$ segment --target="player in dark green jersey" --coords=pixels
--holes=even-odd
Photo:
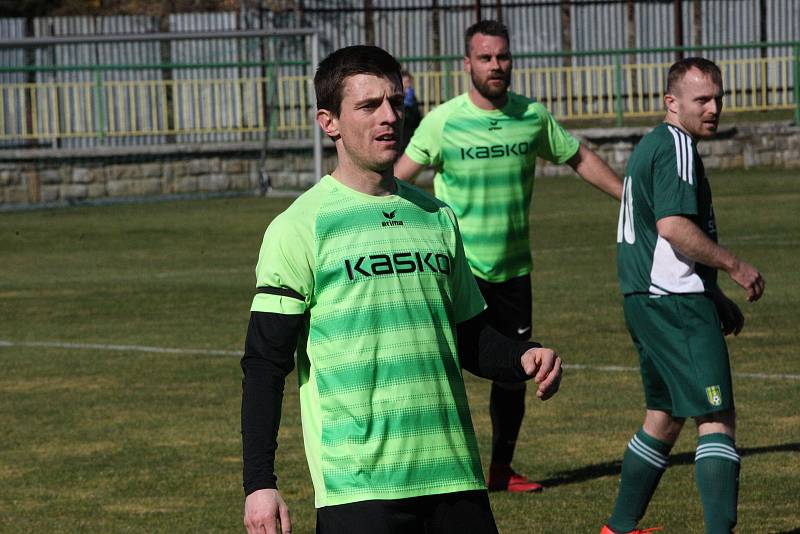
[[[296,349],[304,444],[315,493],[317,532],[357,534],[443,533],[448,532],[496,533],[463,384],[462,367],[480,376],[511,381],[535,380],[542,400],[556,393],[560,380],[560,360],[551,349],[505,337],[486,325],[483,315],[484,303],[467,264],[456,219],[446,204],[392,176],[392,165],[398,156],[403,114],[403,96],[399,66],[392,56],[377,47],[358,46],[337,50],[321,63],[314,80],[318,103],[317,122],[337,146],[338,166],[276,218],[265,233],[256,270],[258,291],[253,300],[243,363],[242,421],[246,528],[250,534],[291,531],[288,508],[277,490],[274,459],[284,380],[295,364],[293,356]]]
[[[715,135],[722,106],[723,89],[720,69],[704,58],[690,58],[675,63],[669,70],[665,102],[667,110],[665,121],[644,137],[636,147],[627,166],[617,234],[617,259],[626,323],[639,354],[647,410],[642,428],[631,438],[624,456],[620,486],[614,512],[601,534],[644,532],[636,529],[668,463],[669,453],[688,416],[694,418],[697,428],[696,479],[704,510],[706,532],[710,534],[730,534],[736,523],[740,458],[735,449],[735,412],[728,354],[723,335],[739,333],[743,325],[742,312],[717,286],[717,269],[722,269],[747,292],[748,301],[756,301],[764,291],[764,281],[758,270],[717,244],[717,233],[709,184],[696,146],[698,141]]]
[[[621,180],[602,160],[563,129],[540,102],[509,91],[512,63],[507,29],[499,22],[486,20],[472,26],[466,31],[464,65],[473,82],[469,91],[439,106],[424,118],[395,168],[396,177],[412,181],[425,165],[432,165],[436,171],[434,181],[435,195],[451,206],[458,218],[468,262],[487,303],[489,322],[504,334],[526,340],[532,335],[531,254],[529,222],[536,158],[569,165],[586,181],[618,199],[621,193]],[[495,381],[492,386],[490,404],[493,433],[489,486],[490,490],[539,491],[543,486],[513,472],[511,462],[525,407],[525,384],[506,384]]]

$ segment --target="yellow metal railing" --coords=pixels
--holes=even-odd
[[[0,140],[46,140],[58,138],[108,137],[261,132],[267,130],[267,78],[252,77],[235,79],[150,80],[61,82],[0,84]],[[302,76],[286,76],[277,78],[273,107],[270,111],[275,115],[271,128],[280,133],[308,133],[311,127],[306,90],[308,79]]]
[[[616,94],[615,65],[558,67],[514,68],[512,86],[516,92],[534,96],[560,119],[612,117],[616,114],[616,99],[622,99],[624,115],[628,117],[657,115],[663,113],[663,95],[669,63],[621,64],[622,87],[621,94]],[[750,58],[719,61],[726,93],[725,104],[727,110],[740,111],[757,111],[795,108],[791,72],[792,60],[790,56],[763,58]],[[440,71],[421,71],[413,73],[418,94],[422,95],[424,114],[445,99],[445,93],[442,89],[444,73]],[[449,82],[455,95],[469,88],[469,76],[462,72],[450,72]]]
[[[309,138],[314,121],[308,92],[310,80],[307,76],[277,76],[274,80],[263,77],[245,77],[226,79],[186,79],[111,81],[96,79],[92,82],[0,83],[0,140],[48,140],[87,137],[123,137],[262,132],[269,130],[273,136],[298,139]],[[515,69],[512,86],[519,93],[536,96],[558,118],[567,119],[657,115],[663,112],[662,100],[668,63],[650,63]],[[792,56],[720,60],[726,94],[725,109],[736,111],[792,109],[796,106],[792,85]],[[413,73],[424,114],[450,96],[461,93],[469,87],[469,77],[461,71],[419,71]]]

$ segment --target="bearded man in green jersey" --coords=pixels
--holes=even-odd
[[[485,305],[466,262],[456,219],[445,203],[393,177],[392,167],[399,154],[403,122],[403,95],[399,63],[379,47],[356,46],[336,51],[320,63],[315,78],[318,126],[336,143],[338,166],[276,218],[266,229],[256,270],[257,285],[241,364],[243,371],[242,416],[245,504],[244,522],[249,534],[290,533],[289,510],[277,489],[274,462],[284,380],[293,367],[296,349],[304,445],[315,492],[318,534],[496,533],[463,382],[462,368],[488,378],[512,381],[536,380],[538,397],[545,400],[558,391],[561,361],[554,352],[531,342],[508,339],[486,324],[482,313]]]
[[[704,509],[705,531],[709,534],[730,534],[737,521],[738,478],[740,459],[735,447],[735,413],[728,352],[723,335],[740,333],[744,322],[741,310],[717,286],[717,269],[725,270],[734,282],[746,290],[748,301],[756,301],[764,291],[764,280],[758,270],[717,244],[717,233],[710,187],[696,143],[716,134],[722,106],[723,91],[721,71],[714,63],[702,58],[685,58],[670,67],[664,100],[667,110],[665,120],[638,143],[627,166],[617,234],[617,260],[626,324],[638,352],[647,408],[642,428],[631,438],[624,456],[618,496],[613,514],[600,534],[613,534],[650,532],[636,528],[668,464],[669,454],[688,416],[694,418],[699,436],[695,459],[697,483]]]
[[[473,82],[469,91],[439,106],[424,118],[395,168],[396,177],[412,181],[425,165],[432,165],[436,172],[434,182],[435,194],[452,208],[458,218],[468,262],[488,306],[487,315],[490,324],[509,337],[528,340],[532,334],[531,254],[529,219],[536,159],[540,157],[552,162],[569,164],[583,179],[617,199],[621,193],[621,180],[601,159],[564,130],[541,104],[532,99],[509,91],[512,69],[508,30],[499,22],[487,20],[473,25],[466,31],[464,67]],[[540,491],[542,485],[514,472],[511,463],[525,408],[525,385],[494,381],[490,396],[490,409],[493,431],[489,489],[497,491]]]

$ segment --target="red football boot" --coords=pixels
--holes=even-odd
[[[634,529],[634,530],[623,534],[645,534],[663,530],[663,527],[651,527],[653,528],[641,529]],[[606,525],[601,528],[600,534],[617,534],[611,529]]]
[[[488,483],[487,486],[489,491],[528,492],[541,492],[544,488],[540,483],[530,480],[526,477],[514,472],[510,465],[496,465],[494,464],[490,466]]]

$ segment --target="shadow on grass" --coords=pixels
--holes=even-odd
[[[573,470],[558,472],[552,477],[539,481],[546,487],[554,487],[582,482],[611,475],[619,475],[621,470],[621,460],[616,461],[590,465]],[[800,443],[788,443],[786,444],[738,449],[740,456],[744,457],[759,454],[778,452],[800,452]],[[694,452],[686,452],[670,456],[669,465],[689,465],[694,463]],[[800,534],[799,528],[779,534]]]

